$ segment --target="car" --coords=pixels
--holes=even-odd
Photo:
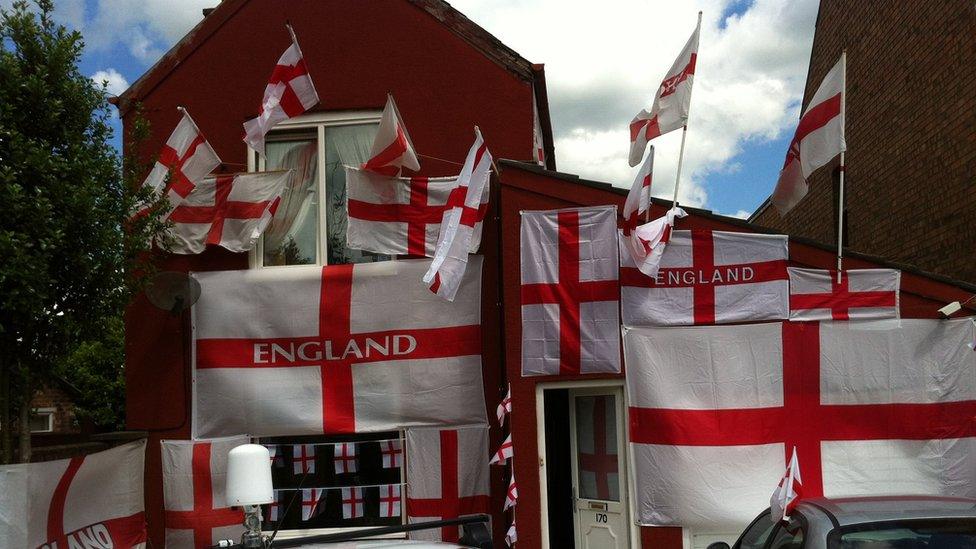
[[[755,518],[733,545],[731,549],[976,549],[976,499],[944,497],[912,496],[887,496],[881,497],[831,498],[801,499],[787,521],[774,521],[768,509]],[[707,549],[730,549],[726,542],[717,542],[709,545]]]

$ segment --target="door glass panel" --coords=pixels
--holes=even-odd
[[[577,396],[575,400],[578,464],[580,498],[613,501],[620,501],[618,472],[619,464],[617,452],[617,425],[615,395],[598,395],[596,396]]]
[[[346,234],[348,222],[346,206],[347,195],[344,165],[358,166],[368,160],[371,146],[377,128],[375,124],[330,127],[326,128],[326,184],[325,217],[327,225],[325,235],[327,239],[327,264],[361,263],[388,260],[390,256],[347,248],[346,243]]]
[[[276,170],[295,169],[282,194],[280,205],[264,234],[264,251],[263,262],[264,266],[311,264],[316,263],[318,220],[318,189],[317,180],[318,154],[317,139],[310,138],[300,140],[272,141],[266,142],[266,170]]]

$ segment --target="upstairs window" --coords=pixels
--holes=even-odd
[[[252,256],[252,266],[323,265],[358,263],[387,260],[389,256],[346,248],[346,186],[344,165],[358,166],[367,160],[380,117],[380,113],[326,113],[300,117],[281,123],[267,137],[265,158],[250,151],[249,167],[253,171],[294,170],[283,193],[279,207]]]

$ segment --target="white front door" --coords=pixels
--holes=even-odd
[[[624,437],[623,405],[622,390],[618,387],[574,389],[569,391],[569,409],[571,428],[572,468],[576,538],[577,549],[611,549],[628,547],[629,534]]]

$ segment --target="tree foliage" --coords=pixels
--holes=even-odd
[[[112,345],[118,336],[113,327],[134,291],[152,264],[147,244],[164,228],[159,221],[160,204],[136,183],[143,166],[123,161],[111,144],[110,110],[104,85],[96,87],[77,67],[84,47],[81,35],[52,21],[53,0],[37,0],[32,7],[24,0],[17,0],[9,10],[0,11],[0,259],[0,378],[0,419],[7,422],[0,430],[8,434],[14,411],[27,405],[34,390],[48,382],[57,370],[70,376],[61,366],[83,341],[92,346]],[[130,223],[130,214],[139,203],[156,203],[151,215]],[[9,460],[9,440],[3,450]]]

